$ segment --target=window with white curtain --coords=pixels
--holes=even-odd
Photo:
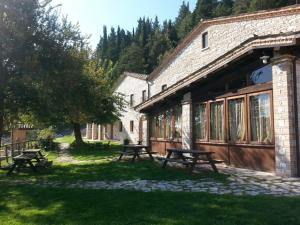
[[[206,103],[200,103],[195,106],[195,135],[196,139],[201,140],[207,139],[207,112]]]
[[[250,96],[250,123],[251,141],[256,142],[271,143],[273,134],[272,135],[271,113],[271,99],[270,94],[266,93],[257,95],[253,96]]]
[[[210,139],[212,140],[223,141],[224,139],[224,101],[219,101],[215,102],[212,102],[210,105]]]
[[[245,99],[243,98],[236,98],[238,99],[234,99],[228,100],[228,115],[229,135],[229,140],[232,142],[241,142],[246,140],[246,134],[245,113]]]

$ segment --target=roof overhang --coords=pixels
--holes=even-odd
[[[226,67],[230,64],[238,60],[246,55],[251,54],[254,50],[258,49],[271,48],[275,48],[288,46],[292,46],[296,44],[296,40],[300,37],[300,32],[292,32],[290,33],[282,33],[274,35],[263,36],[255,37],[249,39],[230,51],[215,60],[189,75],[184,78],[168,88],[164,91],[157,94],[153,96],[145,102],[140,104],[135,107],[135,110],[139,111],[148,109],[156,103],[160,102],[184,88],[202,79],[206,79],[210,75]]]

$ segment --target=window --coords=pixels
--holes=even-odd
[[[210,105],[210,139],[213,140],[221,141],[224,140],[224,103],[223,101],[219,101],[217,102],[212,102]]]
[[[273,134],[272,135],[271,112],[271,101],[270,94],[268,93],[263,93],[265,94],[253,95],[255,96],[250,96],[249,100],[250,104],[250,135],[251,141],[255,142],[266,143],[271,143]]]
[[[170,109],[171,110],[167,110],[166,113],[166,119],[165,117],[166,125],[166,139],[172,139],[173,137],[173,123],[172,125],[173,121],[172,110]]]
[[[182,136],[182,107],[180,106],[176,106],[173,111],[174,117],[174,138],[181,138]]]
[[[164,139],[168,139],[181,138],[181,118],[182,114],[181,110],[181,106],[175,106],[177,107],[170,108],[167,110],[155,115],[151,118],[151,137],[156,138]]]
[[[228,115],[229,135],[229,141],[234,142],[239,142],[246,141],[246,133],[245,112],[245,98],[236,98],[238,99],[234,99],[228,100]]]
[[[157,137],[156,129],[157,117],[155,116],[154,115],[151,119],[151,137]]]
[[[123,125],[121,121],[119,123],[119,132],[122,132],[123,130]]]
[[[134,130],[134,121],[130,121],[130,132],[133,132]]]
[[[197,104],[195,107],[195,135],[196,139],[200,139],[201,140],[207,139],[207,114],[206,103],[200,103],[202,104]]]
[[[146,101],[147,99],[146,94],[146,90],[143,90],[142,93],[142,102]]]
[[[159,114],[157,117],[157,130],[156,128],[157,134],[157,138],[164,138],[164,114],[162,113],[163,114]]]
[[[167,85],[165,84],[166,85],[162,85],[162,91],[165,91],[167,89]]]
[[[130,106],[133,106],[134,104],[134,94],[131,94],[130,97]]]
[[[272,81],[272,65],[270,64],[271,65],[267,65],[261,68],[256,70],[250,74],[249,81],[249,85],[252,85],[264,83]]]
[[[206,32],[202,34],[202,49],[208,48],[208,32]]]

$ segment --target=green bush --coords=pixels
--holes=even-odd
[[[51,127],[50,127],[39,131],[37,137],[38,142],[41,147],[42,148],[46,150],[54,150],[55,148],[54,140],[55,136],[55,132],[53,128]]]

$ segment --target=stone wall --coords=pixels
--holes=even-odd
[[[152,80],[151,91],[151,96],[160,92],[161,90],[161,86],[165,84],[169,87],[189,75],[231,50],[238,46],[245,41],[256,36],[262,36],[281,33],[300,31],[300,14],[296,15],[285,16],[281,16],[270,18],[231,22],[213,25],[210,26],[192,40],[190,44],[177,55],[173,62],[162,70],[156,78]],[[202,49],[202,33],[208,32],[209,46],[207,49]]]
[[[272,62],[273,66],[273,91],[274,119],[275,145],[276,167],[276,171],[277,175],[284,176],[297,176],[296,151],[295,120],[294,95],[293,82],[293,62],[294,58],[293,56],[285,55],[281,56],[279,55],[274,58]]]

